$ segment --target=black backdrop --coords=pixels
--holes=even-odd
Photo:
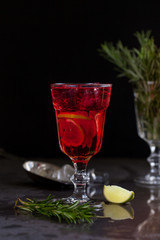
[[[142,2],[137,3],[129,1],[125,3],[121,1],[110,1],[102,0],[94,2],[90,0],[50,1],[43,1],[42,5],[39,1],[21,1],[4,2],[0,10],[0,39],[1,43],[0,60],[0,147],[11,153],[27,157],[46,157],[63,156],[59,149],[57,138],[55,117],[51,102],[50,87],[50,83],[55,82],[79,82],[83,81],[92,82],[96,81],[113,83],[113,88],[110,106],[107,113],[103,145],[101,150],[98,156],[115,157],[144,157],[148,156],[149,152],[148,146],[137,135],[134,111],[132,88],[127,79],[118,79],[112,65],[100,57],[97,50],[104,41],[111,41],[115,43],[120,40],[129,47],[137,46],[137,42],[133,35],[134,32],[138,31],[151,29],[157,43],[160,45],[160,30],[159,26],[160,20],[159,7],[158,3]]]

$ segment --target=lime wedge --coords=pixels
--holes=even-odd
[[[126,189],[115,185],[110,185],[112,186],[108,185],[109,186],[104,185],[103,192],[105,198],[108,202],[115,203],[121,203],[119,204],[125,203],[134,199],[134,192],[132,191],[130,191]]]
[[[121,220],[130,219],[134,219],[134,211],[131,205],[130,204],[124,205],[123,206],[118,204],[112,204],[114,203],[106,204],[104,203],[102,204],[103,208],[103,213],[104,217],[109,218],[113,220]]]

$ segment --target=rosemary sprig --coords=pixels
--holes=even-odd
[[[14,207],[25,211],[41,214],[50,217],[56,217],[60,223],[63,219],[64,220],[68,223],[75,223],[73,224],[85,222],[92,223],[93,219],[96,215],[95,214],[95,208],[89,205],[89,203],[79,204],[79,201],[75,201],[77,202],[71,204],[67,204],[62,200],[54,200],[54,196],[50,195],[44,200],[34,200],[27,198],[25,199],[28,201],[24,201],[19,198],[16,200],[15,205]]]

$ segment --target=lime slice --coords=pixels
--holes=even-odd
[[[109,218],[113,220],[118,220],[133,219],[134,217],[134,211],[131,205],[130,204],[124,205],[126,206],[122,205],[124,206],[117,204],[106,204],[104,203],[102,204],[103,208],[103,213],[104,217]]]
[[[61,113],[57,115],[58,118],[62,118],[73,119],[83,119],[90,120],[92,119],[88,117],[83,115],[78,114],[66,113]]]
[[[108,202],[115,203],[121,203],[119,204],[125,203],[134,199],[134,192],[115,185],[110,185],[112,186],[108,185],[109,186],[104,185],[103,193],[105,198]]]
[[[61,139],[61,140],[66,146],[71,147],[69,146],[76,147],[77,147],[81,145],[84,139],[84,133],[82,129],[74,120],[70,119],[66,118],[68,119],[59,119],[59,131]]]

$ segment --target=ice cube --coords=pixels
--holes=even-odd
[[[37,168],[37,165],[34,169],[34,173],[35,173],[43,177],[45,177],[50,178],[52,174],[53,171],[52,168],[51,168],[45,164],[39,164]]]
[[[52,174],[52,178],[62,181],[69,182],[71,177],[74,173],[74,168],[68,164],[67,164],[63,166],[58,170],[53,172],[55,173]]]

